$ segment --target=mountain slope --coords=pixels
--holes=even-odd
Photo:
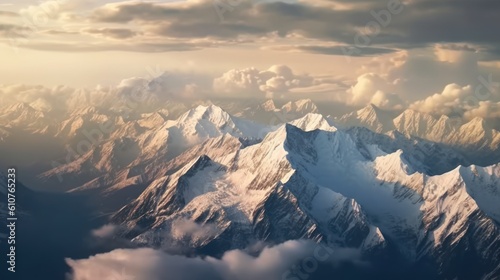
[[[181,241],[190,248],[204,247],[223,241],[225,248],[240,247],[249,237],[276,242],[300,237],[313,239],[333,245],[359,248],[366,252],[381,250],[387,246],[387,238],[408,261],[415,262],[429,258],[436,262],[442,261],[458,252],[474,253],[481,252],[477,257],[487,262],[490,269],[497,260],[500,241],[495,221],[497,212],[490,201],[498,201],[497,197],[489,199],[485,189],[492,193],[499,192],[496,177],[485,182],[486,177],[497,176],[497,166],[474,172],[474,167],[460,167],[442,175],[431,176],[418,172],[399,150],[389,155],[374,145],[361,152],[351,134],[341,131],[330,132],[317,130],[305,132],[291,125],[286,125],[268,135],[261,143],[246,147],[232,154],[214,158],[203,156],[187,164],[177,172],[160,178],[148,187],[141,196],[116,214],[113,220],[128,228],[127,234],[137,242],[158,245],[163,243],[161,234],[172,230],[172,225],[181,218],[192,221],[202,227],[215,227],[222,230],[200,243],[187,238]],[[451,258],[438,270],[443,274],[464,260]],[[473,242],[474,246],[463,249],[464,242]],[[472,180],[483,180],[486,184],[472,184]],[[237,234],[231,226],[236,226],[242,234]],[[477,239],[480,232],[485,235],[482,240]]]
[[[392,121],[393,117],[391,113],[383,110],[372,104],[369,105],[359,110],[345,115],[337,119],[337,121],[347,127],[357,126],[361,127],[365,127],[371,129],[376,132],[386,132],[392,130],[394,127]]]
[[[208,139],[218,137],[226,134],[251,141],[255,141],[260,138],[273,128],[268,127],[229,115],[219,107],[213,105],[205,106],[201,105],[184,113],[176,120],[167,120],[162,123],[163,116],[158,113],[154,115],[148,115],[141,121],[117,122],[112,133],[108,137],[103,139],[99,138],[94,142],[91,148],[71,157],[69,161],[67,159],[50,170],[42,173],[39,177],[45,185],[54,185],[61,177],[65,178],[65,186],[66,190],[82,186],[86,188],[104,180],[92,181],[97,178],[108,175],[123,179],[122,174],[131,174],[124,169],[134,169],[150,166],[150,162],[161,161],[166,162],[190,148]],[[95,139],[104,133],[96,133]],[[107,182],[114,181],[108,177]],[[116,181],[113,185],[119,184]]]
[[[336,122],[346,127],[354,126],[367,128],[373,131],[381,133],[390,133],[394,130],[407,137],[413,137],[423,139],[444,145],[459,152],[465,156],[468,162],[471,162],[485,166],[497,163],[500,156],[500,133],[491,125],[485,120],[481,118],[475,118],[464,124],[461,120],[442,116],[436,117],[428,114],[409,109],[406,110],[394,118],[390,112],[383,111],[372,105],[370,105],[360,110],[346,115],[336,119]]]

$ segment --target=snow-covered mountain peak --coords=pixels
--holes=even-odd
[[[464,124],[459,128],[456,141],[461,144],[469,146],[472,149],[482,149],[486,148],[494,153],[487,156],[492,156],[495,152],[499,152],[500,140],[500,133],[487,123],[485,119],[477,117]],[[477,151],[468,151],[472,153]]]
[[[211,104],[212,105],[200,105],[190,110],[179,117],[178,122],[183,123],[193,121],[207,120],[216,123],[221,124],[231,119],[230,115],[221,108],[215,105]]]
[[[4,125],[6,127],[18,127],[24,130],[29,131],[33,133],[39,133],[43,134],[49,132],[49,126],[53,124],[52,118],[47,117],[47,114],[32,107],[28,104],[24,102],[20,102],[9,106],[0,111],[0,125]]]
[[[339,118],[337,121],[345,126],[357,126],[369,128],[377,132],[383,132],[388,131],[393,129],[392,119],[392,115],[390,113],[383,110],[372,104],[370,104],[354,112],[345,115]]]
[[[36,110],[44,112],[49,112],[53,110],[53,108],[52,104],[48,101],[42,98],[39,98],[34,101],[30,103],[28,105]]]
[[[484,118],[479,117],[475,117],[468,122],[463,125],[462,128],[462,129],[469,130],[491,130],[494,128],[486,122]]]
[[[71,114],[73,116],[81,115],[83,116],[87,116],[87,115],[91,116],[95,114],[99,114],[100,112],[98,108],[94,106],[90,105],[88,106],[87,106],[75,109]]]
[[[298,108],[305,108],[303,107],[315,108],[316,106],[312,100],[310,99],[303,99],[296,101],[295,104]]]
[[[138,124],[143,127],[149,128],[150,129],[152,128],[161,126],[163,124],[168,121],[168,119],[165,114],[164,114],[160,111],[156,111],[156,112],[144,115],[142,119],[138,120]]]
[[[424,113],[411,109],[407,109],[404,111],[398,116],[394,119],[394,123],[396,127],[398,127],[402,125],[407,125],[411,124],[415,126],[415,127],[426,126],[427,124],[436,122],[436,120],[432,115]]]
[[[292,112],[293,113],[305,114],[306,113],[317,113],[318,109],[314,102],[310,99],[302,99],[294,102],[291,101],[282,106],[282,110],[288,113]]]
[[[166,126],[168,127],[176,128],[176,133],[181,133],[185,139],[194,137],[198,139],[205,139],[208,137],[215,137],[225,133],[228,133],[236,137],[259,139],[261,139],[270,131],[275,128],[262,125],[240,118],[232,116],[221,108],[215,105],[201,105],[181,115],[176,121],[167,122]]]
[[[260,104],[258,109],[262,109],[269,112],[274,111],[277,109],[273,100],[271,99],[269,99],[267,100],[261,104]]]
[[[6,118],[6,121],[12,121],[14,122],[19,120],[17,119],[22,119],[23,122],[28,120],[34,122],[39,121],[39,119],[46,117],[45,113],[36,109],[32,107],[26,102],[18,102],[20,103],[13,104],[5,108],[0,114],[4,114],[0,117]]]
[[[364,118],[368,119],[369,118],[377,118],[380,113],[382,113],[382,110],[374,104],[371,103],[366,106],[356,111],[357,115]]]
[[[34,110],[28,103],[24,102],[20,102],[13,104],[7,107],[3,111],[7,113],[12,112],[23,110]]]
[[[401,179],[416,172],[415,171],[414,168],[410,166],[410,164],[405,157],[403,150],[399,149],[396,152],[377,157],[375,158],[374,163],[375,169],[378,173],[379,178],[381,178],[386,181],[396,181],[395,179],[403,180]]]
[[[397,117],[393,121],[395,128],[399,131],[407,135],[411,135],[439,142],[445,141],[451,134],[455,133],[456,128],[451,120],[447,117],[441,117],[437,119],[431,115],[410,109],[407,109]]]
[[[337,129],[330,120],[327,120],[323,115],[315,113],[308,113],[303,117],[299,119],[297,119],[289,123],[305,131],[310,131],[318,129],[328,131],[336,131]]]
[[[191,165],[188,165],[188,171],[184,174],[189,176],[189,174],[197,172],[200,170],[201,170],[208,166],[212,163],[212,161],[210,157],[206,155],[202,155],[195,159]]]

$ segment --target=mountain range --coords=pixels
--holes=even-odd
[[[90,196],[99,212],[110,213],[110,222],[121,230],[116,235],[138,245],[179,251],[183,254],[199,254],[219,256],[229,250],[246,248],[257,242],[276,244],[298,239],[309,239],[333,248],[349,248],[360,252],[368,262],[400,263],[414,270],[423,270],[425,277],[444,279],[496,279],[500,272],[500,134],[488,120],[477,118],[468,121],[444,116],[434,116],[409,109],[402,112],[387,111],[371,105],[346,115],[335,117],[320,110],[311,100],[298,100],[278,106],[271,100],[251,104],[204,102],[179,114],[182,104],[169,103],[166,107],[135,115],[123,114],[116,108],[109,109],[88,106],[60,115],[34,108],[33,104],[16,104],[0,110],[0,150],[5,151],[27,135],[49,154],[46,158],[19,161],[29,186],[40,190],[72,193]],[[12,164],[3,158],[1,165]],[[177,108],[175,113],[168,108]]]

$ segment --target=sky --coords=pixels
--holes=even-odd
[[[287,99],[309,98],[319,101],[334,101],[356,109],[371,103],[383,108],[396,110],[410,108],[428,113],[493,118],[500,117],[500,16],[500,2],[495,0],[338,0],[280,1],[220,0],[142,1],[66,0],[42,1],[21,0],[0,4],[0,89],[0,95],[18,97],[23,95],[19,88],[42,86],[52,90],[57,85],[75,88],[90,88],[118,85],[133,77],[155,78],[164,72],[169,73],[168,83],[175,83],[176,95],[194,97],[249,97]]]

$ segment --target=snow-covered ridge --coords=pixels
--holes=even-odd
[[[396,116],[373,105],[368,106],[352,113],[336,119],[337,124],[345,126],[354,126],[365,127],[376,132],[383,133],[389,133],[394,130],[399,132],[408,137],[412,136],[447,145],[452,148],[458,150],[466,156],[469,161],[484,165],[489,165],[498,161],[494,160],[500,156],[500,133],[496,130],[484,119],[477,117],[465,123],[458,119],[450,118],[444,115],[437,117],[424,113],[409,109]]]
[[[109,120],[113,126],[112,132],[99,134],[91,148],[59,166],[51,168],[40,176],[48,186],[61,185],[57,179],[63,175],[64,185],[93,195],[103,203],[123,206],[114,216],[114,222],[122,224],[126,236],[138,243],[160,246],[164,243],[172,243],[197,249],[208,247],[226,249],[247,247],[249,240],[264,240],[272,243],[295,239],[306,238],[336,246],[353,247],[370,254],[392,248],[405,259],[412,261],[427,259],[457,261],[452,257],[473,249],[480,261],[499,263],[499,236],[500,170],[498,163],[484,167],[476,159],[488,154],[490,161],[497,160],[498,132],[480,118],[463,124],[444,116],[439,118],[409,110],[395,116],[372,105],[340,119],[333,119],[317,113],[317,108],[309,99],[278,106],[271,100],[257,106],[262,114],[277,121],[261,124],[245,119],[254,107],[236,116],[209,102],[177,114],[164,109],[129,116],[117,115],[112,111],[90,106],[77,109],[64,120],[53,125],[51,114],[24,104],[13,106],[0,115],[18,119],[20,124],[31,124],[27,131],[37,131],[40,119],[50,125],[42,133],[66,140],[65,145],[74,148],[83,138],[78,138],[86,130],[95,131],[99,124]],[[0,133],[7,138],[21,126],[1,126]],[[180,231],[186,223],[201,230],[194,233]],[[288,120],[294,113],[301,117]]]
[[[186,167],[151,184],[139,198],[118,212],[114,220],[133,228],[136,223],[142,224],[147,220],[152,221],[146,230],[136,237],[136,241],[149,243],[162,229],[169,228],[181,217],[207,224],[221,225],[222,232],[205,240],[203,244],[217,242],[218,238],[232,239],[231,246],[242,246],[249,237],[282,240],[304,237],[337,245],[358,247],[364,250],[383,250],[387,244],[386,237],[390,238],[402,255],[411,260],[418,260],[425,257],[443,258],[443,248],[449,251],[462,250],[457,246],[469,238],[475,238],[475,232],[481,231],[491,237],[492,242],[499,242],[496,223],[498,212],[491,201],[500,201],[494,194],[499,192],[498,175],[498,166],[482,168],[474,167],[458,167],[444,174],[431,176],[420,172],[405,156],[401,149],[389,154],[373,145],[361,151],[355,135],[343,130],[328,131],[317,129],[308,132],[288,124],[268,134],[262,142],[248,147],[242,146],[235,154],[210,157],[200,157],[194,161],[186,161]],[[477,246],[492,256],[497,250],[477,240]],[[235,229],[231,224],[244,233],[235,240]],[[194,168],[200,161],[207,164]],[[305,117],[315,123],[315,118]],[[179,200],[178,192],[184,193]]]

